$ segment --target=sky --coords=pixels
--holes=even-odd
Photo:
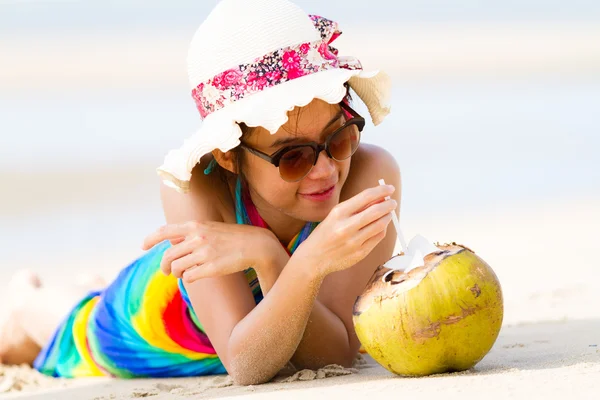
[[[394,23],[496,21],[569,21],[600,22],[600,2],[593,0],[507,0],[503,1],[453,0],[372,0],[368,1],[346,0],[299,0],[295,2],[308,13],[319,13],[325,16],[332,16],[347,23]],[[49,30],[54,31],[124,29],[184,29],[196,26],[218,1],[212,0],[179,0],[175,2],[168,1],[96,0],[81,1],[77,0],[0,0],[0,34],[20,34]]]

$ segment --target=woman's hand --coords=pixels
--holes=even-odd
[[[171,224],[163,226],[145,238],[142,248],[146,250],[165,240],[171,240],[172,246],[164,252],[160,267],[166,275],[171,274],[178,278],[182,278],[187,282],[193,282],[202,278],[226,275],[246,270],[251,267],[255,268],[267,260],[278,251],[284,251],[280,243],[270,231],[262,228],[245,225],[238,225],[219,222],[198,222],[192,221],[182,224]]]
[[[396,189],[390,185],[383,185],[367,189],[355,196],[335,206],[329,214],[317,227],[309,237],[298,248],[292,257],[300,257],[318,269],[318,273],[324,276],[332,272],[343,270],[353,266],[367,256],[386,235],[386,230],[391,218],[390,212],[397,208],[397,202],[393,199],[385,200],[385,196],[390,196]]]

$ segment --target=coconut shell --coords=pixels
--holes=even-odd
[[[382,366],[399,375],[418,376],[469,369],[482,359],[492,347],[500,331],[503,317],[503,298],[499,281],[489,265],[469,249],[463,246],[453,244],[438,246],[442,251],[425,256],[425,266],[415,268],[406,273],[402,271],[391,271],[386,265],[393,264],[393,259],[377,269],[363,294],[358,298],[354,306],[353,318],[356,332],[365,350]]]

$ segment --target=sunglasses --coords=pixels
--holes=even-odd
[[[274,153],[269,155],[246,145],[242,143],[241,147],[251,153],[267,161],[279,169],[281,178],[289,182],[296,182],[301,180],[308,175],[317,162],[320,154],[324,149],[331,159],[338,161],[342,161],[351,157],[355,152],[359,145],[361,133],[365,124],[365,119],[362,117],[346,104],[340,103],[341,108],[348,112],[352,116],[343,125],[328,136],[324,144],[320,144],[315,142],[311,142],[284,147]]]

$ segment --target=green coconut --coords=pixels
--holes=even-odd
[[[480,361],[491,349],[499,333],[503,318],[503,298],[499,281],[490,266],[465,246],[454,244],[437,245],[439,250],[424,257],[424,265],[405,272],[394,268],[394,264],[399,262],[399,255],[377,269],[363,294],[358,298],[354,306],[353,317],[356,333],[365,350],[381,365],[395,374],[409,376],[423,376],[432,374],[467,370]]]

